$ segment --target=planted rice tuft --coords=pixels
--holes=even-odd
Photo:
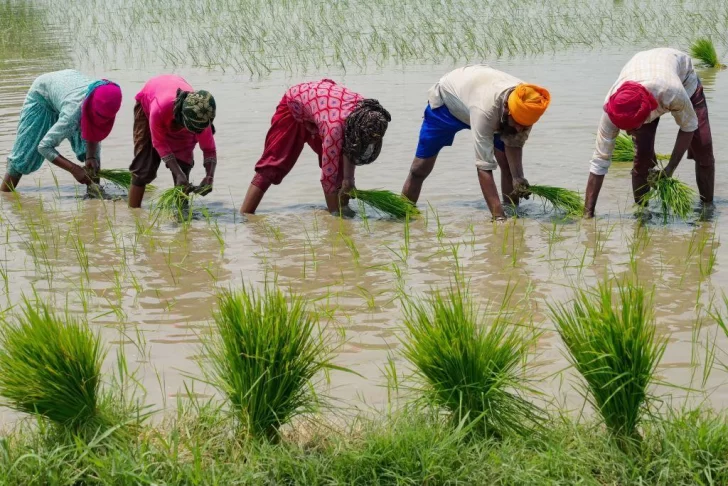
[[[356,199],[371,207],[377,212],[399,219],[403,219],[409,216],[419,214],[419,211],[413,203],[403,196],[387,190],[366,190],[354,189],[348,193],[352,199]]]
[[[575,191],[557,187],[538,185],[531,185],[528,190],[533,194],[541,198],[550,203],[556,210],[561,211],[570,216],[581,216],[584,211],[584,204],[580,195]]]
[[[218,297],[218,309],[213,316],[217,332],[203,341],[203,347],[210,357],[205,369],[208,380],[226,396],[242,428],[253,437],[273,439],[277,438],[280,427],[295,417],[315,410],[319,400],[314,391],[315,379],[325,369],[338,369],[331,362],[332,358],[328,342],[320,336],[318,322],[313,314],[309,313],[305,302],[300,296],[290,295],[290,303],[279,289],[266,287],[261,293],[244,287],[238,291],[224,290]]]
[[[457,283],[444,292],[437,291],[428,299],[419,301],[403,296],[405,334],[401,339],[404,349],[403,354],[412,364],[426,401],[448,412],[455,423],[467,423],[491,436],[500,437],[511,434],[529,434],[541,421],[541,410],[526,398],[526,379],[522,374],[524,361],[533,340],[526,337],[520,322],[510,322],[502,312],[487,321],[466,290]]]
[[[101,366],[106,354],[98,334],[91,331],[88,327],[68,318],[64,320],[52,313],[47,305],[41,301],[35,302],[24,300],[22,314],[13,322],[3,321],[0,330],[0,394],[9,408],[26,413],[42,415],[57,424],[76,432],[82,429],[89,429],[108,424],[100,410]]]
[[[568,350],[567,358],[584,379],[584,396],[600,414],[605,424],[624,448],[641,440],[638,427],[651,397],[649,388],[653,383],[658,365],[666,347],[666,338],[656,338],[655,318],[652,303],[641,286],[627,282],[618,285],[616,302],[613,296],[613,286],[605,283],[601,284],[593,291],[577,290],[572,301],[568,303],[548,306],[556,327]]]

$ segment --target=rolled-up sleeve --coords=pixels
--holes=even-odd
[[[66,139],[72,138],[76,131],[80,129],[80,109],[75,110],[65,110],[61,112],[58,120],[45,135],[38,146],[38,151],[47,161],[51,162],[61,155],[56,148]]]
[[[522,148],[525,144],[529,137],[532,127],[525,128],[525,130],[507,135],[501,134],[501,139],[506,146],[518,148]]]
[[[619,130],[611,121],[605,112],[603,113],[601,119],[597,133],[595,148],[590,164],[590,173],[597,175],[605,175],[610,167],[612,155],[614,151],[617,136],[619,135]]]
[[[478,170],[494,170],[498,167],[494,155],[494,146],[493,142],[494,132],[492,121],[490,116],[481,110],[476,108],[471,108],[470,117],[476,160],[475,165]]]

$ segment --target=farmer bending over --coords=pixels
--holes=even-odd
[[[299,84],[292,87],[285,93],[274,114],[266,137],[264,151],[255,168],[256,173],[249,187],[240,211],[245,214],[253,214],[271,184],[278,185],[294,166],[305,145],[309,145],[318,156],[321,173],[321,182],[328,210],[332,213],[348,208],[348,192],[355,188],[354,174],[356,166],[369,164],[376,160],[382,148],[383,138],[391,118],[389,112],[374,99],[366,99],[329,79],[323,79],[319,81]]]
[[[456,133],[464,129],[471,129],[474,140],[477,175],[483,195],[494,220],[506,219],[492,172],[499,166],[501,170],[501,186],[504,202],[517,204],[520,196],[529,197],[528,182],[524,177],[522,163],[522,148],[528,138],[532,125],[537,122],[550,103],[550,93],[540,86],[523,83],[520,79],[485,65],[475,65],[454,70],[444,76],[429,91],[429,104],[425,110],[415,157],[402,191],[404,196],[416,203],[419,197],[423,182],[432,171],[439,152],[443,147],[452,145]]]
[[[64,70],[41,75],[32,83],[21,110],[15,143],[8,158],[7,169],[0,190],[6,192],[14,190],[22,177],[38,170],[46,160],[70,173],[79,183],[89,185],[98,181],[97,172],[100,167],[100,142],[110,134],[122,100],[121,88],[109,80],[95,80],[73,70]],[[76,158],[86,166],[73,163],[58,152],[57,148],[65,138],[69,140]]]
[[[162,160],[172,173],[174,185],[184,187],[188,190],[193,190],[188,178],[194,164],[193,151],[198,142],[203,153],[203,165],[206,171],[206,175],[197,190],[200,194],[205,195],[212,191],[213,180],[217,161],[213,122],[216,114],[216,105],[213,97],[209,92],[202,90],[196,91],[181,77],[174,75],[162,75],[149,80],[137,95],[134,110],[133,138],[134,142],[134,158],[130,167],[132,174],[132,184],[129,194],[129,207],[140,208],[146,186],[156,178],[158,168]]]
[[[638,53],[625,65],[617,80],[608,93],[597,135],[596,146],[592,159],[585,199],[585,212],[587,217],[593,217],[598,196],[605,176],[611,163],[611,159],[620,129],[626,131],[634,139],[635,153],[632,174],[632,184],[635,202],[641,204],[643,196],[649,191],[648,179],[652,172],[655,177],[672,176],[687,150],[688,158],[695,160],[697,185],[703,202],[713,202],[715,163],[706,100],[699,78],[693,68],[691,57],[677,49],[659,48]],[[669,162],[663,171],[659,171],[654,145],[656,132],[660,117],[667,112],[671,113],[680,128]]]

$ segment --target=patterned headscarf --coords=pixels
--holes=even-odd
[[[211,126],[216,114],[216,105],[214,97],[207,91],[201,90],[190,92],[179,89],[178,88],[174,106],[174,118],[177,123],[183,126],[189,131],[197,134],[201,133],[209,126]]]
[[[375,99],[365,99],[360,102],[355,110],[346,119],[343,151],[355,165],[365,165],[373,162],[378,156],[382,147],[382,140],[391,119],[389,112]]]

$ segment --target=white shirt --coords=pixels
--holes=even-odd
[[[682,131],[692,132],[698,129],[698,120],[690,99],[699,85],[699,79],[694,70],[690,56],[682,51],[670,48],[658,48],[637,53],[624,67],[617,80],[608,93],[605,102],[626,81],[637,82],[646,88],[655,98],[658,104],[658,108],[651,112],[645,123],[650,123],[669,111]],[[604,111],[602,115],[597,135],[595,151],[592,158],[590,172],[596,175],[603,175],[607,173],[619,131]]]
[[[445,105],[456,118],[471,127],[475,145],[476,167],[480,170],[493,170],[497,168],[494,152],[493,137],[500,129],[508,94],[518,85],[524,83],[520,79],[485,65],[473,65],[456,69],[445,75],[429,91],[429,104],[433,110]],[[526,143],[531,127],[515,135],[502,136],[503,144],[514,147],[521,147]]]

